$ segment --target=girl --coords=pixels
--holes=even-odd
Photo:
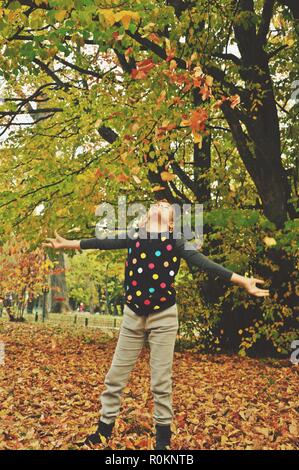
[[[226,281],[232,282],[246,289],[248,293],[258,297],[269,296],[269,290],[256,287],[256,283],[264,283],[264,280],[243,277],[214,262],[198,251],[183,237],[178,239],[173,236],[174,211],[172,205],[163,199],[151,206],[145,218],[138,227],[126,231],[124,238],[93,238],[78,240],[68,240],[62,237],[55,231],[56,238],[47,238],[48,242],[41,245],[58,249],[127,249],[127,257],[125,265],[125,301],[124,314],[112,363],[104,381],[105,388],[100,397],[102,407],[97,430],[86,438],[84,444],[93,445],[101,442],[102,435],[106,440],[111,436],[116,418],[120,410],[121,395],[144,343],[145,335],[147,335],[150,348],[151,388],[154,400],[154,417],[156,433],[156,449],[161,450],[169,448],[171,436],[171,423],[173,418],[172,399],[172,369],[174,348],[178,327],[178,313],[174,283],[175,277],[179,269],[181,258],[185,259],[189,266],[194,265],[215,275]]]

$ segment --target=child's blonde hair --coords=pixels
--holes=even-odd
[[[169,232],[173,232],[174,223],[173,210],[170,203],[166,200],[168,199],[162,198],[164,199],[160,199],[154,204],[161,203],[159,202],[167,203],[172,209],[168,228],[169,228]],[[149,219],[149,209],[146,214],[142,217],[138,225],[140,227],[138,228],[145,227],[145,226]]]

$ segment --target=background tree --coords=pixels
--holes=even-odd
[[[85,309],[93,313],[99,306],[100,297],[104,296],[105,299],[104,310],[107,314],[109,311],[107,306],[110,298],[116,295],[122,286],[124,272],[123,271],[124,253],[117,250],[110,253],[101,253],[101,255],[95,251],[88,252],[84,252],[75,256],[67,258],[66,278],[69,295],[79,303],[82,302],[85,304]]]
[[[12,300],[7,311],[11,321],[21,321],[23,317],[28,300],[38,297],[42,292],[43,288],[48,282],[48,278],[55,265],[46,257],[43,249],[32,250],[29,243],[19,237],[6,244],[0,247],[0,264],[1,268],[0,275],[0,292],[1,298],[5,299],[10,295]]]

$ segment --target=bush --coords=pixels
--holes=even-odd
[[[278,230],[269,221],[256,211],[232,210],[220,210],[211,212],[205,216],[205,229],[204,244],[201,251],[210,258],[237,273],[267,280],[263,287],[270,289],[270,295],[267,299],[251,296],[243,289],[230,283],[226,284],[223,280],[213,278],[205,272],[193,271],[193,276],[185,270],[178,276],[178,302],[180,306],[180,330],[182,334],[181,342],[185,346],[207,351],[217,351],[236,352],[240,354],[280,356],[291,355],[291,341],[299,338],[298,305],[298,243],[299,219],[288,221],[282,229]]]

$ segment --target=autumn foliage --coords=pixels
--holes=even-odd
[[[5,300],[8,295],[12,295],[12,304],[7,310],[10,320],[17,320],[22,318],[28,302],[42,293],[42,289],[48,285],[48,276],[53,270],[54,264],[47,256],[44,250],[40,248],[32,250],[29,243],[19,237],[17,237],[0,247],[0,297]]]
[[[110,338],[104,333],[70,329],[64,330],[38,326],[0,323],[1,341],[5,341],[5,371],[0,378],[1,417],[0,449],[79,449],[76,444],[95,428],[99,414],[99,396],[104,387],[103,381],[112,359],[116,338]],[[288,361],[256,360],[236,356],[212,355],[176,351],[174,356],[173,377],[173,397],[175,418],[173,424],[173,449],[289,449],[298,449],[298,369]],[[108,444],[113,449],[152,449],[154,444],[154,430],[152,418],[153,402],[150,387],[149,348],[145,347],[142,351],[123,394],[122,406],[113,437]],[[105,448],[103,443],[98,449]]]

